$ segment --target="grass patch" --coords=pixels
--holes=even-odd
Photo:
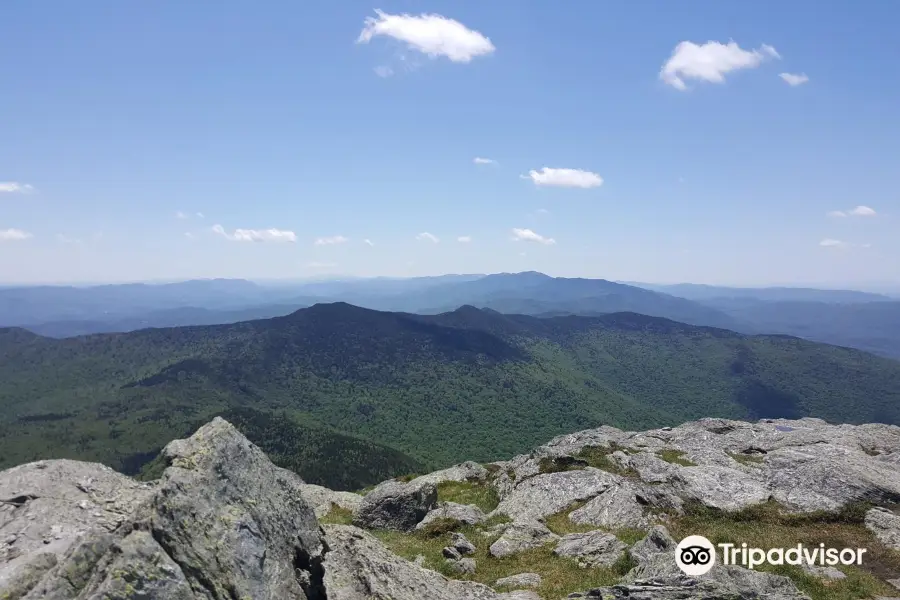
[[[609,455],[617,451],[625,451],[627,450],[623,447],[613,442],[608,447],[596,446],[586,446],[580,450],[576,457],[586,463],[586,465],[619,475],[626,477],[636,477],[637,473],[633,469],[627,468],[623,468],[609,458]]]
[[[658,457],[669,463],[684,466],[696,466],[696,464],[684,458],[684,452],[679,450],[665,449],[658,452]]]
[[[372,534],[382,541],[391,551],[410,560],[421,554],[425,557],[425,566],[452,578],[476,581],[492,586],[497,579],[524,572],[534,572],[542,576],[542,584],[536,591],[543,599],[554,600],[564,597],[573,592],[615,584],[632,565],[630,557],[626,556],[611,567],[583,569],[572,559],[558,557],[553,554],[554,545],[550,544],[502,558],[491,557],[488,552],[490,545],[497,537],[483,537],[474,527],[466,526],[458,529],[477,546],[476,552],[470,556],[476,560],[476,571],[472,574],[460,574],[450,570],[440,552],[450,541],[449,534],[436,537],[429,537],[419,532],[408,534],[391,531],[373,531]]]
[[[745,454],[739,453],[727,452],[728,456],[740,463],[745,465],[752,466],[764,463],[764,459],[762,456],[753,454]]]
[[[552,458],[547,456],[539,460],[539,472],[542,474],[584,469],[589,464],[585,461],[567,456]]]
[[[431,538],[444,536],[461,528],[463,524],[459,520],[447,517],[442,517],[431,521],[418,531],[423,535]]]
[[[413,473],[410,474],[407,474],[396,477],[395,476],[395,480],[400,482],[407,483],[418,477],[420,475]]]
[[[500,513],[491,516],[481,523],[479,525],[480,527],[485,528],[489,528],[494,526],[513,522],[509,516],[505,514]]]
[[[668,526],[675,540],[693,534],[705,536],[715,544],[728,542],[740,544],[744,542],[763,549],[795,547],[799,542],[809,547],[824,543],[826,547],[843,548],[864,548],[868,550],[861,566],[838,566],[847,576],[845,580],[823,581],[792,566],[767,566],[760,569],[786,575],[814,600],[854,600],[879,596],[896,596],[896,590],[884,581],[900,574],[900,553],[885,547],[864,527],[863,518],[869,506],[865,504],[852,504],[836,512],[819,511],[802,514],[790,514],[776,502],[768,502],[731,513],[709,508],[693,503],[685,506],[685,515],[675,516]]]
[[[498,505],[500,500],[497,492],[492,486],[474,482],[444,481],[437,486],[438,502],[454,502],[460,504],[471,504],[476,506],[486,513],[493,511]]]
[[[349,510],[333,504],[329,512],[323,517],[318,520],[322,524],[332,524],[351,525],[353,520],[353,513]]]
[[[614,529],[588,524],[578,524],[571,521],[568,515],[584,505],[587,501],[579,501],[571,505],[562,511],[544,518],[545,525],[554,533],[561,536],[573,533],[586,533],[592,531],[605,531],[614,535],[629,546],[644,538],[648,532],[637,528],[620,528]]]

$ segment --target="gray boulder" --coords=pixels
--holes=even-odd
[[[405,483],[389,479],[379,485],[363,498],[354,517],[354,524],[361,527],[410,531],[436,506],[437,500],[436,485],[427,481],[419,483]]]
[[[823,580],[841,580],[846,578],[845,574],[834,566],[827,566],[827,567],[804,564],[800,568],[807,573]]]
[[[428,483],[435,485],[448,481],[454,481],[458,482],[467,481],[482,481],[488,476],[488,470],[480,464],[472,461],[469,461],[441,470],[415,478],[410,483],[417,485]]]
[[[621,477],[593,468],[536,475],[519,483],[509,495],[501,501],[493,514],[499,513],[508,515],[515,521],[535,520],[561,511],[575,502],[592,498],[620,483]]]
[[[536,588],[540,586],[542,582],[542,579],[540,575],[536,573],[522,573],[499,579],[494,583],[495,587],[524,588]]]
[[[583,506],[567,515],[572,523],[611,528],[642,528],[647,526],[649,522],[642,506],[638,501],[639,491],[633,484],[625,481],[603,492]]]
[[[748,475],[740,470],[722,466],[706,465],[679,468],[672,479],[672,484],[676,491],[684,498],[696,500],[707,506],[729,511],[734,511],[767,501],[773,493],[765,483]]]
[[[443,502],[436,508],[428,512],[426,516],[414,527],[418,530],[422,529],[432,522],[441,519],[451,519],[467,525],[475,525],[484,521],[487,517],[481,509],[473,505],[464,505],[452,502]]]
[[[447,561],[452,569],[458,573],[465,574],[471,574],[475,572],[477,566],[475,560],[471,558],[461,558],[457,560],[449,560]]]
[[[524,522],[515,522],[509,525],[501,536],[489,548],[490,556],[500,558],[529,549],[539,547],[559,539],[557,535],[553,533],[544,525],[535,521],[528,521]]]
[[[864,522],[866,527],[886,546],[895,550],[900,550],[900,516],[886,509],[877,507],[871,509],[866,513]]]
[[[466,538],[462,533],[455,532],[451,534],[451,546],[457,550],[460,554],[465,555],[474,553],[477,549],[475,545]]]
[[[630,571],[619,585],[589,590],[578,594],[570,594],[568,598],[601,598],[605,600],[635,599],[652,600],[755,600],[764,598],[768,600],[809,600],[787,577],[731,566],[718,565],[706,575],[695,578],[687,576],[677,567],[673,553],[660,553]]]
[[[593,532],[569,534],[562,537],[553,552],[558,556],[576,559],[581,567],[593,567],[610,566],[621,557],[627,546],[612,534],[602,531],[593,531]]]
[[[364,497],[353,492],[341,491],[335,491],[325,487],[311,484],[304,484],[300,486],[301,495],[308,505],[313,507],[317,518],[321,518],[327,515],[331,510],[335,506],[352,512],[356,512]]]
[[[81,532],[22,598],[37,599],[142,597],[164,599],[221,598],[225,597],[306,600],[321,591],[321,562],[323,550],[314,511],[301,498],[299,476],[274,466],[263,453],[226,422],[218,418],[198,430],[190,439],[172,441],[162,452],[169,466],[158,483],[138,492],[146,495],[112,532],[100,526]],[[4,525],[24,529],[31,520],[27,510],[18,509]],[[54,500],[76,506],[84,498],[71,492]],[[122,481],[119,499],[132,498],[137,487]],[[78,468],[67,475],[67,465],[55,465],[62,481],[79,474]],[[55,523],[64,528],[74,527],[65,510]],[[66,494],[67,485],[57,485],[57,490]],[[0,565],[0,572],[6,572],[10,562]]]
[[[648,533],[644,538],[633,544],[629,551],[632,557],[640,564],[647,562],[654,556],[661,553],[673,552],[678,544],[671,536],[666,528],[660,524],[652,527]]]
[[[101,464],[64,460],[47,460],[22,465],[0,472],[0,533],[0,590],[16,587],[27,591],[76,543],[87,533],[112,532],[129,518],[134,511],[149,498],[156,488],[153,484],[139,483]]]
[[[328,600],[370,600],[378,598],[398,600],[498,600],[498,594],[486,586],[476,583],[451,580],[433,571],[422,568],[393,554],[371,535],[357,527],[341,525],[324,525],[325,541],[329,550],[323,562],[325,587]]]

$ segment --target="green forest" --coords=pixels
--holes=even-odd
[[[563,433],[604,425],[640,430],[708,416],[748,419],[813,416],[833,422],[900,422],[900,363],[854,350],[778,336],[749,336],[630,313],[544,318],[506,315],[467,307],[437,317],[383,312],[337,303],[311,307],[283,317],[234,324],[155,329],[54,340],[17,329],[0,329],[0,469],[45,457],[100,461],[128,474],[153,473],[155,456],[168,441],[185,436],[217,414],[226,417],[284,467],[294,470],[308,481],[340,489],[356,489],[391,476],[445,466],[463,460],[486,461],[507,458]]]

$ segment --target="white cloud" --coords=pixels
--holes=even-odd
[[[867,206],[859,205],[854,208],[846,210],[837,210],[831,211],[825,214],[829,217],[841,218],[851,216],[860,216],[865,217],[876,216],[877,214],[875,210]]]
[[[317,269],[332,268],[337,267],[337,263],[328,262],[324,262],[314,261],[307,264],[308,267]]]
[[[789,85],[793,87],[801,85],[809,81],[809,77],[805,73],[797,74],[788,73],[780,73],[779,76],[781,78]]]
[[[367,17],[364,27],[358,38],[356,43],[367,43],[377,36],[386,36],[407,44],[410,49],[423,53],[432,58],[443,56],[454,62],[467,63],[476,57],[489,54],[495,51],[495,47],[488,38],[456,21],[436,14],[424,14],[417,16],[406,14],[391,15],[376,9],[376,17]]]
[[[393,69],[390,66],[382,65],[374,68],[374,72],[380,77],[385,78],[392,76],[394,73]]]
[[[542,208],[541,208],[534,211],[538,214],[549,214],[550,211],[546,209]]]
[[[185,232],[184,235],[185,237],[189,239],[193,239],[194,237],[193,233],[189,232]]]
[[[533,242],[546,245],[552,245],[556,243],[554,239],[545,237],[529,229],[514,228],[512,231],[514,241],[524,241]]]
[[[205,215],[201,212],[197,212],[196,215],[199,218],[205,218]]]
[[[522,178],[531,179],[536,185],[545,186],[589,188],[598,187],[603,184],[603,179],[596,173],[578,169],[564,168],[554,168],[544,167],[539,171],[533,170],[529,171],[528,175],[523,175]]]
[[[188,215],[181,211],[176,211],[175,217],[180,220],[184,220],[189,218]]]
[[[212,231],[233,241],[248,242],[296,242],[296,236],[293,231],[281,230],[273,228],[264,230],[242,229],[235,229],[233,233],[229,234],[222,226],[217,224],[212,227]]]
[[[489,158],[479,157],[475,157],[473,160],[474,163],[480,165],[494,165],[498,163],[494,160]]]
[[[860,205],[849,211],[848,215],[855,216],[876,216],[876,211],[869,207]]]
[[[819,245],[825,247],[843,247],[847,246],[847,243],[843,241],[829,238],[827,238],[820,241]]]
[[[335,235],[337,236],[325,237],[319,238],[314,241],[314,245],[318,246],[343,244],[349,241],[349,239],[341,235]]]
[[[423,232],[416,235],[415,239],[421,241],[429,241],[433,243],[438,243],[439,239],[431,233],[427,232]]]
[[[33,186],[16,182],[0,182],[0,193],[20,193],[25,194],[33,192],[34,190]]]
[[[4,230],[0,230],[0,241],[22,241],[34,237],[31,233],[17,229],[11,228]]]
[[[471,236],[459,236],[456,240],[460,243],[469,243],[473,240]]]
[[[763,61],[781,57],[773,47],[765,44],[755,50],[743,50],[733,40],[726,44],[714,41],[699,45],[689,41],[683,41],[677,45],[671,56],[661,69],[659,76],[664,82],[680,90],[687,89],[685,78],[723,84],[726,74],[740,69],[757,68]]]
[[[375,244],[369,239],[364,239],[363,242],[367,245],[371,247],[373,247]]]

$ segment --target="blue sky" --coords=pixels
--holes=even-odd
[[[900,284],[900,191],[900,36],[900,4],[893,2],[621,2],[441,1],[179,2],[126,3],[110,0],[77,2],[5,2],[0,29],[0,282],[112,281],[204,277],[304,277],[324,274],[393,275],[539,270],[554,275],[665,282],[855,285]]]

